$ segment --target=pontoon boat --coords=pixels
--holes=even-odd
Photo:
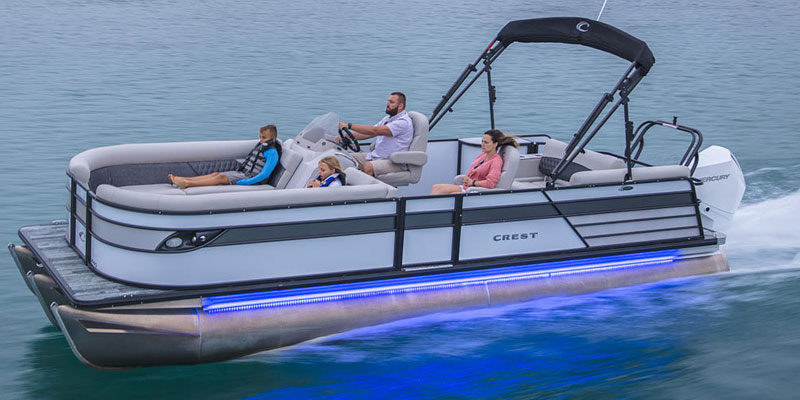
[[[320,116],[294,138],[284,141],[279,176],[269,185],[178,188],[167,183],[168,173],[191,176],[232,169],[248,152],[255,141],[130,144],[90,149],[72,158],[68,167],[68,221],[20,228],[23,246],[8,245],[19,269],[52,324],[61,330],[78,359],[95,368],[117,368],[209,362],[234,358],[356,328],[432,313],[524,301],[543,296],[586,292],[668,278],[725,271],[729,267],[720,247],[725,241],[724,231],[745,191],[743,174],[731,152],[715,145],[701,152],[702,133],[673,121],[645,121],[635,130],[628,113],[628,97],[655,62],[646,43],[607,24],[582,18],[547,18],[511,21],[458,78],[429,117],[410,111],[415,135],[409,151],[392,154],[392,160],[407,170],[373,178],[355,169],[345,148],[365,150],[366,146],[337,131],[337,115]],[[553,42],[583,45],[611,53],[630,62],[625,73],[566,142],[544,135],[520,135],[520,147],[502,147],[503,172],[495,189],[471,188],[464,194],[428,196],[433,183],[459,182],[480,149],[480,137],[428,140],[428,134],[481,75],[487,77],[489,92],[489,124],[475,128],[476,135],[495,125],[491,66],[512,43]],[[688,147],[676,165],[651,165],[639,160],[646,133],[659,130],[686,136]],[[619,155],[588,150],[587,145],[618,108],[623,107],[625,146]],[[333,188],[305,188],[321,159],[331,154],[347,165],[347,185]]]

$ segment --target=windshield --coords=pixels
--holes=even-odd
[[[317,143],[327,136],[330,137],[338,137],[338,132],[339,115],[333,112],[328,112],[312,120],[297,136],[298,139],[303,139],[311,143]]]

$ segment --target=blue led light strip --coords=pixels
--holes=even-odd
[[[672,263],[678,256],[679,250],[662,251],[622,255],[585,259],[496,268],[472,271],[448,273],[415,277],[390,279],[379,281],[359,282],[326,286],[209,297],[202,299],[203,311],[211,313],[248,310],[347,300],[377,296],[393,295],[435,290],[443,290],[490,284],[608,271]]]

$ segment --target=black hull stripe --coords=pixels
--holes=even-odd
[[[395,230],[395,216],[382,216],[347,220],[310,222],[278,225],[237,228],[228,229],[212,242],[209,246],[216,246],[232,244],[289,240],[318,237],[351,235]]]
[[[475,210],[464,210],[462,220],[464,225],[471,224],[495,222],[502,222],[506,221],[554,217],[559,215],[558,211],[554,208],[552,204],[537,204],[535,205],[528,205],[497,208],[487,208]]]
[[[568,216],[575,215],[604,213],[609,212],[632,211],[641,209],[660,208],[679,206],[696,205],[691,192],[684,193],[676,193],[609,199],[603,199],[579,201],[566,203],[556,203],[556,207],[564,214]]]

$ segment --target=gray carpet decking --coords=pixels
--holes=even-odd
[[[50,276],[55,280],[70,299],[78,304],[89,304],[127,302],[139,298],[152,298],[157,297],[172,298],[181,297],[181,291],[142,288],[111,281],[96,274],[89,269],[80,257],[70,246],[65,236],[67,232],[68,224],[56,224],[27,226],[20,229],[19,234],[29,248],[46,267]]]

